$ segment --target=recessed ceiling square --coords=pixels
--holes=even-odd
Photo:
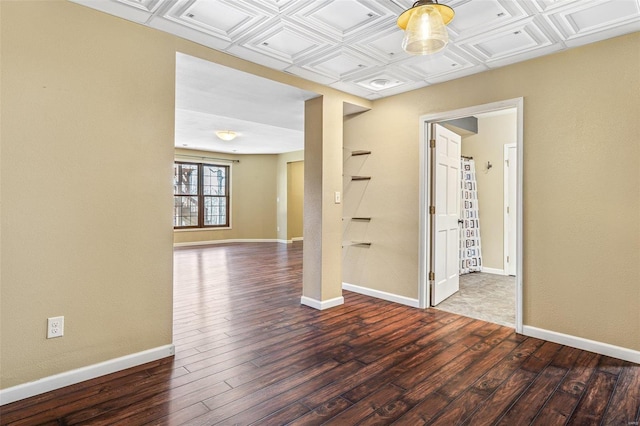
[[[226,33],[228,33],[252,17],[246,13],[220,2],[213,2],[200,0],[195,2],[182,14],[182,18],[194,21],[206,27],[220,30]]]
[[[335,28],[340,33],[345,33],[360,26],[378,16],[373,10],[356,1],[337,1],[335,2],[327,3],[312,13],[308,15],[324,23],[326,26]]]
[[[451,52],[452,51],[448,51],[444,54],[414,58],[411,60],[402,62],[401,66],[425,78],[431,78],[457,72],[470,67],[474,65]]]
[[[575,33],[583,33],[590,30],[610,25],[617,21],[625,20],[635,15],[638,16],[640,14],[638,4],[634,1],[617,1],[619,2],[603,3],[571,13],[566,16],[572,27]]]
[[[498,37],[475,44],[476,48],[484,53],[487,57],[492,58],[503,56],[521,50],[538,46],[536,42],[526,30],[517,30],[510,33],[504,34]]]
[[[388,60],[409,56],[404,51],[401,46],[404,34],[401,30],[396,30],[384,35],[373,37],[369,41],[364,43],[364,45],[369,47]]]
[[[365,66],[358,59],[343,52],[341,53],[314,65],[314,68],[334,76],[338,77],[357,71]]]
[[[260,44],[262,46],[269,50],[280,52],[290,58],[300,54],[305,51],[317,46],[318,44],[308,39],[301,36],[290,29],[286,28],[282,28],[271,36],[263,40]]]
[[[484,28],[490,27],[505,21],[512,16],[510,12],[497,1],[493,0],[486,1],[469,1],[459,6],[455,7],[455,19],[448,25],[456,34],[461,34],[465,32],[475,32]]]

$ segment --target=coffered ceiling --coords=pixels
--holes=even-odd
[[[289,73],[369,99],[376,99],[616,36],[640,30],[640,0],[440,0],[455,10],[455,18],[448,27],[451,41],[444,51],[436,55],[415,57],[407,54],[400,47],[403,33],[396,25],[397,16],[412,5],[413,0],[72,0],[84,5],[179,36],[247,60]]]
[[[397,16],[413,4],[413,0],[69,0],[152,28],[171,33],[226,53],[372,100],[481,72],[494,68],[640,30],[640,0],[440,0],[455,10],[455,18],[449,25],[450,43],[444,51],[432,56],[410,56],[401,49],[402,31],[396,27]],[[303,115],[304,101],[317,95],[259,77],[178,53],[176,60],[176,102],[175,147],[236,154],[279,153],[300,150],[304,148]],[[230,143],[215,138],[215,130],[238,131],[238,137]]]

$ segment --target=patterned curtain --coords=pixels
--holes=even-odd
[[[460,217],[462,221],[460,225],[460,274],[482,271],[482,263],[480,233],[478,207],[477,186],[475,172],[475,164],[473,159],[461,158],[461,194]]]

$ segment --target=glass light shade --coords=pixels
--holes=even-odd
[[[447,31],[442,16],[436,7],[429,5],[415,7],[408,21],[404,37],[402,43],[402,48],[408,53],[416,55],[433,54],[443,49],[447,45],[449,40]]]
[[[225,141],[229,141],[233,140],[237,136],[236,132],[227,130],[225,131],[217,131],[216,133],[217,137]]]

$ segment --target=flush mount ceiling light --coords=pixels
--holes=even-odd
[[[216,131],[216,134],[219,139],[226,141],[230,141],[236,138],[237,134],[236,132],[228,130],[223,130],[225,131]]]
[[[445,26],[453,19],[455,13],[450,6],[438,4],[438,0],[419,0],[414,3],[412,7],[404,12],[398,17],[397,26],[406,31],[402,43],[402,47],[407,53],[418,55],[433,54],[443,49],[448,43],[448,34]]]
[[[383,88],[390,84],[390,80],[381,78],[379,79],[375,79],[370,82],[370,85],[376,88]]]

